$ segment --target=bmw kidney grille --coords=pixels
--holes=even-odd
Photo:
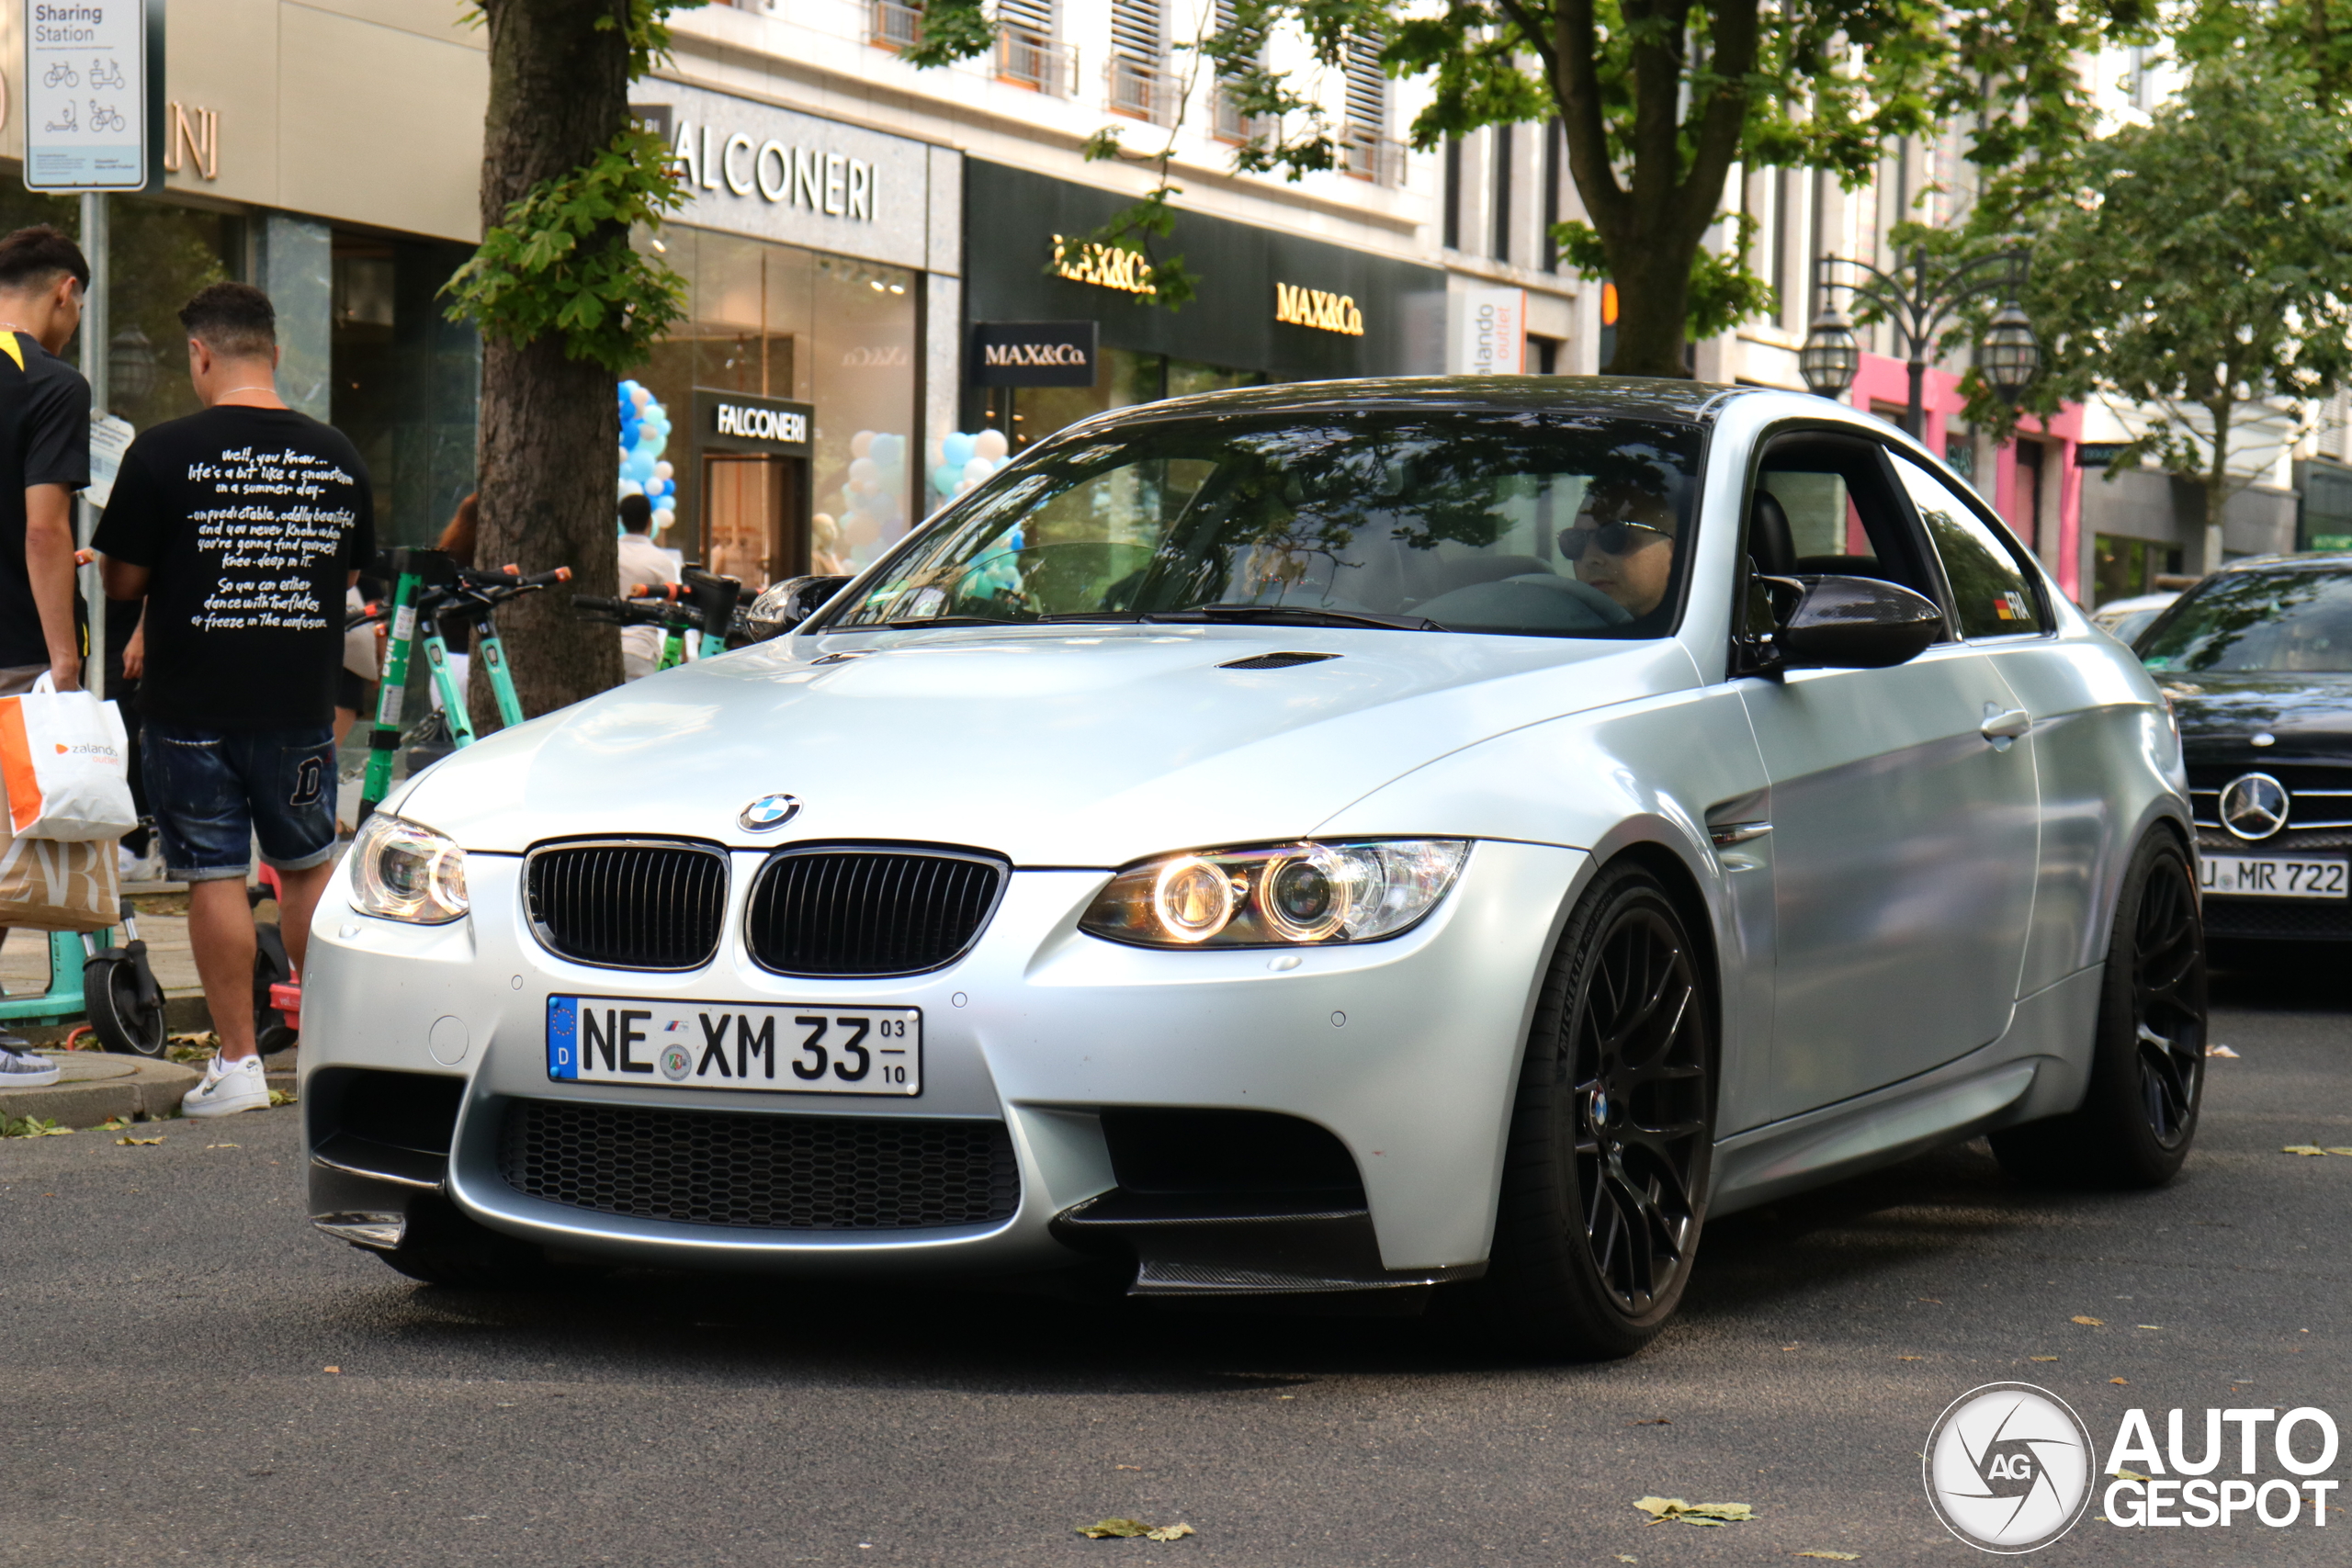
[[[654,971],[698,968],[715,956],[723,923],[728,875],[728,858],[714,846],[616,840],[545,846],[530,853],[526,878],[527,908],[534,931],[548,950],[582,964]]]
[[[975,942],[997,903],[1007,873],[1003,862],[967,852],[824,846],[781,851],[761,869],[746,911],[745,942],[756,963],[775,973],[801,976],[874,976],[920,973],[950,964]]]

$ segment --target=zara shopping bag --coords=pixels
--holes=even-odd
[[[119,922],[118,843],[117,840],[71,841],[12,837],[5,818],[0,818],[0,926],[41,930],[97,931]]]
[[[137,825],[137,818],[127,777],[127,735],[117,706],[85,692],[58,693],[45,672],[28,694],[0,698],[0,785],[5,787],[13,837],[57,841],[116,840]]]

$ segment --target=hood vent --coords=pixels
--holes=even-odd
[[[1220,664],[1216,668],[1231,670],[1261,671],[1283,669],[1336,659],[1343,656],[1330,653],[1293,651],[1278,651],[1246,658]]]

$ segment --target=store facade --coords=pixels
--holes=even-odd
[[[957,429],[967,437],[997,430],[1013,452],[1094,412],[1237,386],[1442,371],[1444,361],[1446,274],[1442,270],[1208,215],[1179,209],[1170,236],[1151,242],[1158,254],[1182,255],[1197,277],[1197,297],[1179,310],[1156,305],[1150,266],[1130,253],[1112,250],[1061,256],[1060,237],[1088,233],[1112,220],[1130,197],[975,158],[965,163],[965,376]]]
[[[671,142],[690,201],[647,245],[687,281],[687,313],[636,377],[671,413],[670,465],[677,521],[662,542],[754,587],[822,565],[864,564],[921,516],[911,460],[922,445],[935,295],[951,290],[957,263],[961,156],[951,149],[676,80],[639,83],[635,111]]]

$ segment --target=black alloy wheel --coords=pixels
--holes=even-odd
[[[105,1051],[156,1058],[164,1056],[168,1043],[164,994],[144,969],[144,959],[118,947],[96,954],[85,961],[83,976],[85,1010],[93,1032]]]
[[[2207,1030],[2207,970],[2201,911],[2186,849],[2170,833],[2159,829],[2139,846],[2122,882],[2104,972],[2087,1085],[2079,1107],[2068,1113],[1995,1132],[1989,1142],[2007,1172],[2028,1183],[2062,1187],[2143,1188],[2162,1185],[2179,1170],[2193,1139],[2201,1105]]]
[[[1521,1074],[1487,1293],[1521,1339],[1555,1352],[1621,1356],[1637,1349],[1659,1331],[1680,1300],[1697,1248],[1712,1140],[1713,1001],[1681,915],[1663,886],[1639,865],[1621,864],[1603,871],[1573,913],[1544,986]]]
[[[2199,1101],[2206,1037],[2207,986],[2203,936],[2197,898],[2186,864],[2176,854],[2160,858],[2143,887],[2133,939],[2131,1013],[2137,1051],[2142,1107],[2153,1141],[2166,1152],[2182,1146],[2193,1134]]]

